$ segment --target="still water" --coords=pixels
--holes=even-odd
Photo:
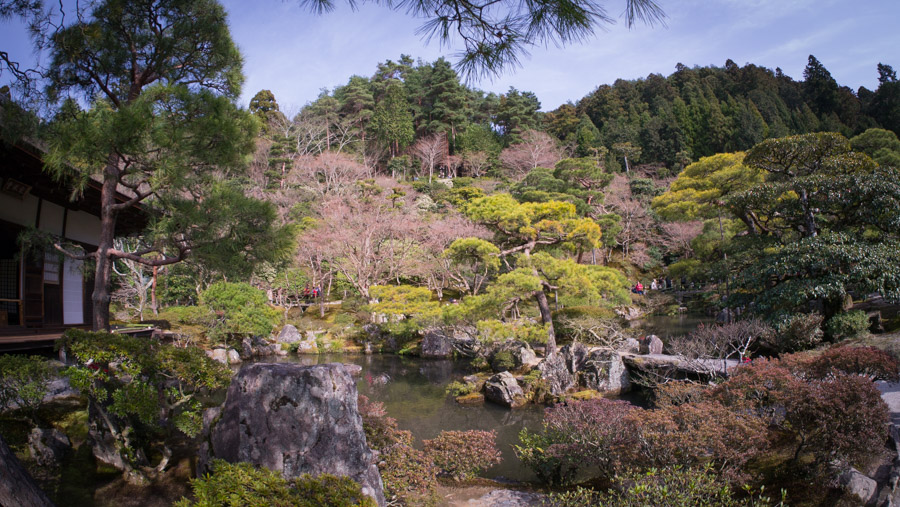
[[[415,446],[421,448],[422,440],[435,438],[442,430],[494,430],[497,435],[497,444],[503,456],[503,462],[482,474],[488,478],[528,481],[537,479],[515,456],[512,445],[517,444],[519,432],[526,427],[533,431],[540,431],[545,406],[527,405],[521,408],[510,410],[489,402],[479,405],[460,405],[444,391],[451,381],[458,380],[471,372],[466,369],[466,362],[449,360],[428,360],[390,355],[356,355],[327,354],[294,357],[284,359],[308,365],[336,362],[357,364],[363,368],[357,383],[359,393],[384,404],[387,415],[396,419],[400,428],[411,431],[416,440]],[[714,319],[693,315],[645,317],[639,327],[632,333],[656,334],[664,340],[689,333],[701,323],[709,323]],[[642,404],[643,400],[634,394],[623,397],[633,403]]]
[[[540,430],[544,406],[532,405],[510,410],[488,402],[480,405],[466,406],[458,404],[445,391],[447,384],[468,374],[464,362],[448,360],[428,360],[390,355],[327,355],[301,356],[291,360],[308,365],[336,362],[358,364],[363,368],[357,383],[359,393],[384,404],[387,415],[396,419],[400,428],[411,431],[416,439],[415,446],[421,448],[422,439],[432,439],[444,430],[495,430],[497,435],[497,444],[502,454],[503,462],[482,474],[488,478],[527,481],[535,479],[534,475],[518,461],[511,446],[518,442],[518,434],[524,426],[535,431]]]

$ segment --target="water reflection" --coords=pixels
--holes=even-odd
[[[668,338],[687,335],[695,329],[701,324],[710,324],[715,322],[715,318],[702,315],[690,314],[681,314],[670,316],[662,316],[656,315],[643,317],[640,321],[639,328],[641,333],[646,335],[653,334],[658,335],[664,342]]]

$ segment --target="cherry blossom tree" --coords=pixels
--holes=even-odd
[[[500,153],[500,162],[511,174],[516,179],[521,179],[530,171],[537,167],[552,167],[563,158],[563,154],[552,137],[546,133],[533,130],[527,130],[522,135],[522,142],[509,146]]]

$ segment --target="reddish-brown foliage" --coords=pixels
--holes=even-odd
[[[805,364],[805,370],[811,377],[823,378],[836,371],[851,375],[858,375],[871,380],[883,380],[897,382],[900,378],[900,365],[895,357],[888,353],[873,347],[857,347],[843,346],[831,348]]]
[[[425,453],[443,473],[458,481],[473,478],[481,471],[501,462],[502,458],[496,444],[496,433],[492,431],[485,431],[471,430],[469,431],[442,431],[434,440],[423,440]]]
[[[656,466],[661,467],[677,464],[691,467],[711,463],[722,477],[730,481],[738,482],[745,479],[744,465],[768,448],[766,424],[759,418],[751,414],[724,406],[716,402],[707,401],[667,407],[655,410],[632,411],[627,421],[637,430],[638,444],[628,449],[626,460],[636,467]]]

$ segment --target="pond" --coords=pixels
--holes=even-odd
[[[535,479],[534,475],[518,461],[511,445],[518,443],[518,434],[524,426],[534,430],[540,430],[544,406],[532,405],[510,410],[488,402],[472,406],[460,405],[444,391],[448,383],[470,373],[465,368],[466,363],[452,360],[427,360],[389,355],[319,355],[294,357],[289,360],[308,365],[336,362],[357,364],[363,368],[357,384],[359,393],[384,404],[387,415],[396,419],[400,428],[411,431],[416,439],[415,446],[421,448],[422,439],[432,439],[444,430],[494,430],[497,434],[497,443],[504,461],[484,473],[487,478],[526,481]]]
[[[715,322],[715,318],[704,315],[692,314],[681,314],[677,315],[652,315],[641,318],[636,327],[642,335],[654,334],[658,336],[666,343],[669,338],[688,335],[701,324],[708,325]]]

